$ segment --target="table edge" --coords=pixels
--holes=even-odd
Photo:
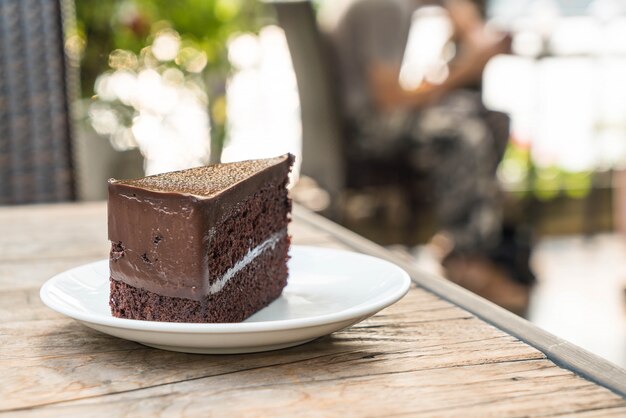
[[[423,272],[383,247],[295,203],[293,210],[294,218],[330,234],[340,242],[357,251],[381,258],[394,263],[406,270],[415,284],[464,309],[486,322],[530,345],[543,353],[558,366],[567,369],[584,378],[608,389],[626,400],[626,370],[576,345],[558,337],[538,327],[527,320],[514,314],[495,304],[445,279]]]

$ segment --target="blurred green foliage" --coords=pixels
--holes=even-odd
[[[181,48],[176,64],[186,59],[185,51],[202,51],[206,56],[206,63],[200,74],[207,89],[209,100],[209,115],[211,119],[211,159],[218,162],[226,135],[225,86],[230,69],[227,53],[228,40],[235,34],[249,32],[257,33],[261,28],[274,20],[265,3],[254,0],[76,0],[77,32],[71,35],[72,45],[77,46],[76,56],[81,57],[81,84],[82,96],[86,98],[94,96],[94,87],[97,77],[109,69],[112,59],[111,52],[118,50],[129,51],[140,57],[146,47],[151,44],[157,34],[164,29],[174,29],[181,37]]]
[[[500,165],[498,175],[506,190],[519,198],[533,197],[541,201],[548,201],[561,196],[572,198],[583,198],[587,196],[593,187],[592,180],[592,172],[588,171],[572,172],[553,165],[543,167],[536,165],[533,161],[529,146],[511,141],[505,153],[503,160]]]
[[[183,48],[189,46],[205,52],[208,60],[204,73],[207,78],[224,79],[229,70],[227,55],[227,41],[233,34],[241,32],[256,32],[272,19],[264,3],[252,0],[120,0],[115,1],[87,0],[76,0],[77,34],[82,40],[81,83],[83,97],[91,97],[94,93],[94,83],[97,76],[108,69],[109,52],[118,49],[128,50],[138,54],[145,46],[150,44],[154,36],[159,30],[169,27],[177,31],[181,36]]]

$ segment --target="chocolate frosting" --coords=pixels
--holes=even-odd
[[[109,184],[108,215],[108,235],[112,245],[110,264],[111,278],[162,295],[200,300],[207,295],[210,284],[216,280],[208,270],[208,252],[214,228],[232,213],[248,197],[269,183],[282,183],[287,176],[295,159],[290,153],[277,158],[214,165],[124,181],[110,179]]]

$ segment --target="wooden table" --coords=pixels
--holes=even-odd
[[[300,208],[296,208],[292,230],[295,242],[360,251],[392,260],[408,270],[417,284],[402,301],[358,325],[299,347],[266,353],[220,356],[183,354],[158,350],[95,332],[44,307],[37,296],[40,285],[49,277],[63,270],[107,256],[105,204],[95,203],[4,208],[0,212],[0,415],[45,417],[128,416],[395,416],[399,415],[452,416],[543,416],[569,414],[588,417],[626,416],[626,371],[551,335],[440,278],[425,276],[381,247]]]

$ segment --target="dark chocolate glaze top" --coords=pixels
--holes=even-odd
[[[280,184],[286,179],[294,160],[293,155],[287,154],[276,158],[238,162],[197,168],[124,181],[109,180],[108,219],[108,235],[112,245],[110,268],[112,278],[162,295],[200,300],[207,294],[210,285],[215,279],[208,270],[208,249],[211,244],[214,228],[230,215],[250,196],[268,184]]]
[[[211,198],[247,179],[273,166],[289,161],[291,166],[294,158],[290,153],[279,157],[218,164],[159,174],[131,180],[119,180],[111,179],[108,183],[126,185],[156,192],[184,194],[191,195],[201,198]]]

